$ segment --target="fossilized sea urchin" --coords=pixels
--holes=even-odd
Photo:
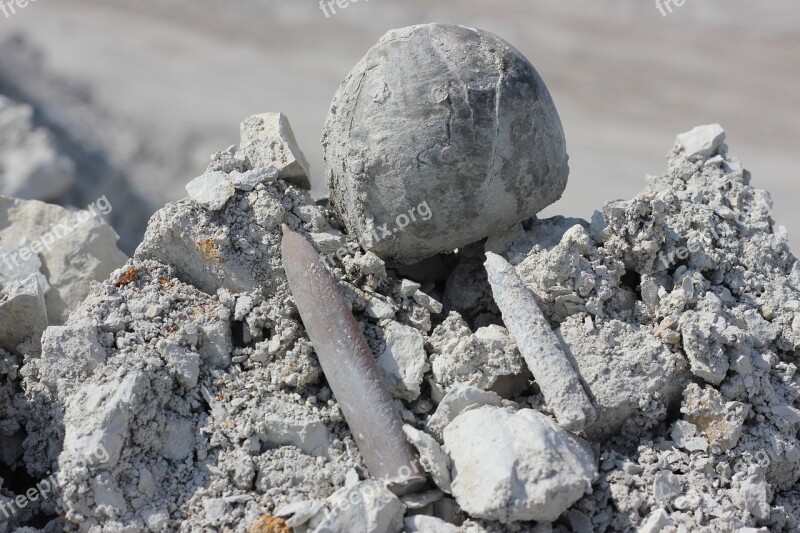
[[[530,217],[558,199],[567,184],[568,158],[562,125],[549,92],[531,63],[516,49],[492,33],[456,25],[430,24],[389,31],[349,73],[334,98],[324,131],[325,170],[332,202],[350,233],[358,236],[362,246],[385,258],[408,262],[465,245]],[[432,217],[414,216],[413,208],[428,202]]]

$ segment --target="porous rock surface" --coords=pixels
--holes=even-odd
[[[495,231],[527,219],[561,197],[568,175],[566,145],[560,119],[545,84],[529,61],[508,43],[487,31],[449,24],[427,24],[389,31],[354,68],[336,92],[324,130],[325,171],[333,205],[351,235],[357,237],[361,245],[382,257],[407,262],[472,243]],[[426,201],[433,214],[430,220],[413,219],[407,224],[397,218]],[[392,234],[388,236],[377,230],[385,225]]]
[[[434,281],[406,279],[374,254],[363,252],[324,203],[318,204],[266,166],[256,167],[249,151],[232,149],[216,153],[208,172],[222,172],[235,189],[220,208],[189,199],[167,206],[154,217],[136,256],[93,288],[64,325],[46,329],[39,350],[31,336],[11,349],[0,347],[0,436],[26,427],[25,444],[7,439],[0,459],[40,479],[54,471],[63,497],[29,505],[0,527],[31,525],[34,516],[51,519],[45,530],[168,531],[433,531],[473,533],[548,531],[796,531],[800,526],[800,445],[797,434],[800,384],[794,352],[800,347],[800,271],[783,230],[770,218],[770,195],[751,186],[749,175],[728,151],[717,127],[702,127],[675,145],[668,158],[669,169],[632,200],[609,203],[588,222],[569,219],[527,220],[489,238],[456,260],[469,268],[447,268]],[[380,356],[410,442],[420,451],[431,479],[419,492],[398,497],[368,473],[338,405],[325,380],[287,287],[279,252],[281,222],[319,246],[340,242],[346,250],[327,259],[377,360]],[[599,418],[577,434],[558,426],[540,384],[531,375],[493,299],[486,276],[469,276],[485,259],[477,247],[499,254],[514,267],[561,343]],[[15,485],[0,484],[0,506],[14,500]],[[468,312],[440,305],[442,301],[470,303]],[[458,297],[453,275],[464,281],[465,298]]]

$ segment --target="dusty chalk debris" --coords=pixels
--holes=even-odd
[[[328,158],[355,173],[327,176],[338,184],[331,203],[308,196],[308,169],[283,114],[265,114],[244,120],[241,144],[215,153],[205,174],[190,183],[187,197],[155,213],[133,258],[120,254],[112,228],[97,220],[78,227],[57,246],[36,251],[0,275],[0,531],[164,531],[436,533],[554,532],[797,531],[800,527],[800,382],[796,354],[800,347],[800,266],[790,251],[786,232],[770,217],[772,201],[728,149],[721,126],[704,126],[679,136],[668,157],[668,168],[632,199],[607,203],[589,220],[534,217],[563,190],[567,158],[551,102],[534,71],[500,40],[477,30],[451,26],[441,39],[474,54],[497,74],[462,86],[434,87],[429,105],[437,121],[468,98],[479,112],[480,127],[517,118],[552,120],[549,145],[505,148],[492,169],[517,181],[523,162],[549,165],[552,182],[540,196],[520,182],[516,193],[532,200],[499,225],[480,224],[481,234],[441,231],[456,220],[445,195],[436,195],[440,218],[418,219],[420,240],[375,247],[363,233],[425,200],[405,192],[382,204],[375,175],[368,145],[356,159],[336,139],[345,118],[335,115],[326,127]],[[73,215],[59,208],[0,197],[0,262]],[[363,81],[356,124],[380,120],[380,106],[394,109],[403,98],[381,62]],[[408,61],[408,47],[436,47],[430,26],[392,32],[376,49]],[[537,112],[518,107],[494,116],[495,91],[522,91],[520,83],[540,89]],[[430,163],[453,157],[438,138],[412,150],[424,179]],[[388,441],[395,446],[386,474],[376,475],[373,460]],[[41,479],[59,487],[58,497],[25,498]],[[280,248],[285,233],[303,244],[305,263]],[[349,357],[356,346],[362,365],[329,364],[331,353]],[[470,217],[481,210],[476,198],[453,198]],[[463,125],[455,120],[451,146],[468,142]],[[435,255],[423,268],[393,261]],[[348,78],[337,99],[352,99],[355,80]],[[360,395],[362,382],[384,393]],[[329,298],[315,291],[324,274]],[[455,166],[451,178],[470,178]]]

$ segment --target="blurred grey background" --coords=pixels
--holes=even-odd
[[[795,0],[688,0],[664,17],[652,0],[361,0],[327,18],[316,0],[38,0],[10,17],[0,17],[0,93],[33,106],[35,123],[52,131],[59,147],[76,162],[77,181],[56,201],[81,206],[106,193],[116,209],[113,222],[130,253],[151,213],[166,202],[185,196],[184,184],[204,171],[211,153],[238,142],[238,123],[251,113],[285,111],[312,166],[315,195],[325,195],[319,139],[330,101],[340,81],[378,38],[391,28],[433,21],[459,23],[489,29],[512,43],[532,61],[550,88],[564,124],[571,160],[571,178],[564,198],[544,213],[588,217],[607,200],[632,197],[644,186],[644,175],[662,173],[675,135],[700,124],[719,122],[726,128],[730,147],[753,173],[753,184],[774,194],[776,220],[787,227],[796,247],[800,242],[800,212],[793,204],[800,186],[796,169],[800,166],[800,3]]]

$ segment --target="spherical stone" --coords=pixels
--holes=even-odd
[[[350,233],[357,236],[362,246],[385,259],[406,263],[463,246],[529,218],[561,197],[569,172],[563,128],[548,89],[530,62],[507,42],[486,31],[454,25],[427,24],[389,31],[349,73],[334,97],[323,133],[326,176],[333,206]]]

